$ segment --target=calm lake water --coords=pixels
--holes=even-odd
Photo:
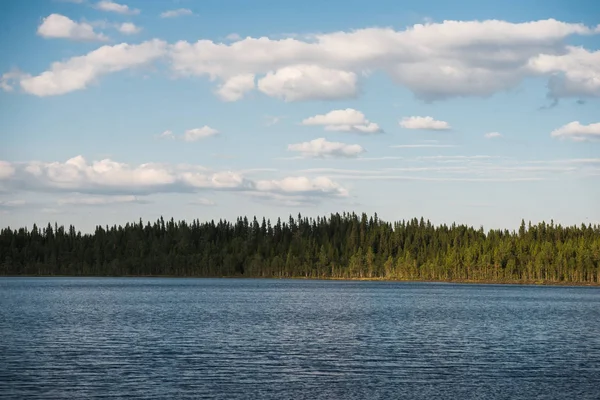
[[[122,398],[166,399],[187,398],[250,399],[600,399],[600,288],[590,288],[410,283],[232,279],[0,278],[0,397],[17,399]]]

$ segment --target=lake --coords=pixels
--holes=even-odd
[[[177,399],[196,398],[241,399],[600,399],[600,288],[422,283],[244,279],[80,278],[0,278],[0,398],[29,399],[112,398]]]

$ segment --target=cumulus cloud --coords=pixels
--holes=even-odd
[[[484,137],[488,139],[492,139],[499,138],[503,136],[501,133],[497,132],[489,132],[484,134]]]
[[[117,26],[118,31],[124,34],[129,35],[136,34],[140,32],[143,29],[130,22],[126,22],[121,24]]]
[[[582,79],[593,79],[597,67],[593,63],[588,66],[581,65],[591,54],[582,48],[580,57],[575,52],[566,53],[565,39],[572,35],[590,35],[596,33],[594,28],[549,19],[520,23],[493,20],[479,21],[444,21],[440,23],[418,24],[401,31],[382,28],[372,28],[315,35],[306,40],[291,38],[276,40],[264,37],[243,39],[230,44],[215,43],[209,40],[200,40],[195,43],[181,41],[175,44],[171,55],[175,71],[185,74],[201,75],[223,79],[242,73],[267,74],[269,78],[263,84],[264,92],[270,95],[293,98],[313,96],[309,92],[299,95],[296,91],[305,91],[300,87],[294,86],[294,82],[302,82],[310,86],[317,83],[319,87],[337,88],[335,91],[317,91],[317,98],[328,98],[345,93],[347,97],[356,95],[356,75],[368,71],[382,70],[390,75],[397,83],[410,89],[417,97],[429,101],[458,96],[488,96],[499,91],[512,88],[528,77],[552,75],[552,68],[541,68],[531,61],[542,56],[564,56],[581,70]],[[296,66],[311,66],[304,73]],[[322,71],[331,71],[325,79]]]
[[[340,196],[344,197],[348,195],[348,191],[338,184],[327,177],[320,176],[312,179],[300,176],[298,177],[289,177],[279,180],[262,180],[256,182],[256,190],[259,192],[269,192],[281,194],[286,193],[296,194],[300,193],[305,195],[309,194],[318,195],[324,194]]]
[[[330,142],[323,138],[319,138],[311,141],[295,144],[291,144],[288,146],[288,150],[298,152],[304,157],[314,157],[318,158],[320,157],[327,158],[331,157],[344,158],[351,158],[356,157],[365,151],[360,145],[354,144],[351,145],[339,142]]]
[[[202,127],[186,130],[183,137],[184,140],[190,142],[199,140],[208,137],[216,135],[220,132],[219,131],[206,125]]]
[[[103,11],[119,13],[120,14],[127,14],[133,15],[141,13],[139,9],[131,9],[129,6],[113,2],[109,0],[103,0],[95,4],[95,8]]]
[[[346,109],[334,110],[326,114],[322,114],[307,118],[302,121],[302,125],[313,126],[317,125],[325,127],[325,130],[333,131],[352,132],[366,134],[379,133],[384,131],[377,124],[369,121],[362,112],[349,108]]]
[[[451,129],[449,122],[436,120],[432,117],[428,116],[424,117],[416,116],[412,116],[410,117],[405,117],[399,122],[400,126],[406,129],[421,130],[447,130]]]
[[[60,38],[81,41],[104,41],[108,40],[108,37],[101,33],[95,32],[93,26],[87,23],[78,23],[65,16],[58,14],[52,14],[42,20],[42,22],[37,29],[37,34],[45,38]]]
[[[181,8],[179,9],[169,10],[161,13],[160,16],[162,18],[171,18],[188,15],[192,15],[194,13],[189,9]]]
[[[25,190],[37,192],[60,192],[81,195],[114,196],[110,198],[88,197],[74,197],[67,201],[73,203],[95,205],[119,202],[133,202],[135,196],[172,192],[183,193],[193,193],[203,191],[237,191],[249,194],[287,196],[304,196],[318,200],[327,197],[344,197],[348,195],[347,190],[338,183],[327,177],[321,176],[311,178],[296,176],[270,180],[253,180],[246,177],[243,173],[231,171],[213,171],[197,165],[174,165],[149,163],[138,165],[131,165],[107,159],[89,162],[81,155],[62,162],[38,162],[16,163],[2,162],[3,171],[11,170],[0,177],[0,184],[7,184],[12,191]]]
[[[600,123],[593,123],[588,125],[584,125],[577,121],[573,121],[551,132],[551,136],[563,139],[569,139],[575,141],[600,140]]]
[[[242,98],[246,92],[254,89],[255,85],[254,78],[255,80],[254,74],[242,74],[230,78],[226,81],[218,88],[217,93],[220,98],[225,101],[236,101]]]
[[[567,97],[596,97],[600,96],[600,51],[590,52],[581,47],[567,46],[565,54],[542,54],[532,58],[527,65],[534,71],[541,74],[550,74],[549,87],[550,91],[549,95],[554,98]]]
[[[167,49],[167,44],[159,40],[152,40],[137,45],[133,45],[124,43],[112,46],[105,45],[83,56],[74,57],[64,62],[55,62],[48,71],[36,76],[23,75],[19,76],[20,86],[25,92],[39,96],[58,95],[86,88],[101,76],[110,73],[145,65],[163,56]]]
[[[194,43],[180,41],[170,46],[160,55],[167,57],[173,72],[180,76],[205,76],[223,85],[233,77],[254,75],[258,83],[257,88],[263,93],[289,102],[315,99],[328,100],[355,97],[358,93],[358,76],[367,76],[369,72],[383,71],[398,84],[409,89],[420,99],[430,101],[463,96],[487,96],[516,87],[526,78],[548,77],[550,95],[556,97],[600,96],[600,88],[597,77],[600,72],[599,52],[567,45],[567,39],[574,35],[592,35],[600,32],[598,28],[549,19],[518,23],[495,20],[475,21],[447,21],[414,25],[403,30],[387,28],[371,28],[312,35],[279,38],[249,37],[225,43],[202,39]],[[102,8],[120,12],[130,12],[129,8],[109,1],[101,1]],[[64,71],[64,80],[78,80],[77,76],[85,73],[80,68]],[[63,94],[86,86],[78,86],[74,89],[57,89],[64,84],[53,82],[52,94]],[[54,65],[70,64],[71,60],[53,64],[52,69],[41,74],[53,74]],[[113,58],[107,54],[103,59]]]
[[[258,81],[258,89],[269,96],[282,99],[287,102],[311,100],[331,100],[355,97],[357,93],[357,77],[355,73],[336,69],[326,68],[316,65],[296,65],[282,68],[275,71],[269,71],[266,76]]]

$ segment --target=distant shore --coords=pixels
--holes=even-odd
[[[492,280],[417,280],[405,279],[373,278],[314,277],[278,277],[240,276],[190,276],[168,275],[125,275],[103,276],[57,275],[0,275],[0,278],[147,278],[192,279],[246,279],[277,280],[296,280],[329,281],[384,282],[407,283],[436,283],[459,284],[503,285],[518,285],[541,286],[579,286],[600,287],[600,283],[581,282],[549,281],[533,281],[511,280],[494,281]]]

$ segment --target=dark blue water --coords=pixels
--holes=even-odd
[[[182,279],[118,279],[0,278],[0,397],[17,399],[122,398],[165,399],[190,398],[253,399],[600,399],[600,288],[588,288],[282,280]]]

